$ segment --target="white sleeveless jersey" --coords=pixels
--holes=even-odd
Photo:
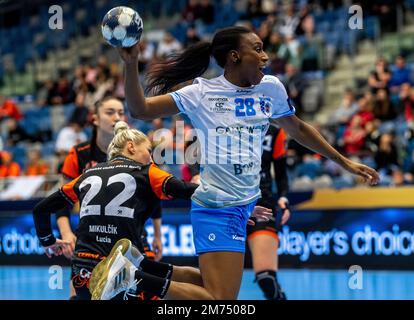
[[[209,80],[202,78],[195,79],[194,83],[170,94],[173,98],[180,111],[188,116],[196,130],[201,149],[200,178],[201,182],[191,199],[198,204],[207,207],[223,207],[247,204],[260,197],[260,191],[259,187],[261,166],[262,144],[269,125],[269,119],[290,116],[296,112],[288,97],[285,88],[278,78],[268,75],[264,76],[259,84],[249,87],[239,87],[232,84],[223,75]]]

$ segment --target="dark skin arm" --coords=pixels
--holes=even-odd
[[[143,88],[139,82],[138,61],[139,47],[137,43],[135,46],[128,48],[122,48],[118,49],[119,53],[125,64],[125,92],[128,108],[132,116],[139,119],[147,120],[174,115],[180,112],[173,99],[170,95],[162,95],[146,98],[145,97]]]
[[[301,120],[295,116],[290,116],[274,120],[272,120],[284,129],[291,137],[301,144],[317,153],[318,153],[342,166],[343,168],[351,173],[362,177],[364,181],[372,185],[379,183],[379,174],[373,169],[367,166],[350,160],[342,155],[329,144],[317,130],[310,125]]]

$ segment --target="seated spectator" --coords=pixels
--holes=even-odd
[[[371,121],[372,121],[376,118],[375,117],[372,111],[372,107],[373,107],[369,102],[369,96],[365,95],[364,96],[359,98],[358,101],[358,111],[353,117],[357,116],[361,118],[361,124],[365,129],[366,124]],[[351,120],[352,122],[352,117]]]
[[[400,90],[398,103],[397,110],[398,115],[401,117],[409,124],[414,122],[414,91],[409,83],[405,83],[401,85]]]
[[[390,90],[392,93],[396,93],[399,91],[402,84],[407,83],[411,84],[410,74],[410,70],[406,67],[406,62],[404,57],[400,55],[396,57],[395,62],[395,67],[396,67],[392,72],[391,78],[389,82],[389,86]]]
[[[162,118],[155,118],[157,119],[153,119],[151,123],[152,124],[152,128],[148,131],[147,135],[150,141],[154,144],[153,138],[154,136],[154,134],[157,130],[164,129],[164,122]]]
[[[166,31],[163,38],[158,45],[157,52],[157,57],[161,59],[164,59],[170,55],[181,50],[183,48],[182,47],[179,41],[175,39],[171,33],[167,32]]]
[[[184,43],[185,47],[187,47],[197,43],[201,40],[197,33],[197,29],[192,26],[188,27],[186,33],[186,38]]]
[[[151,63],[155,56],[155,47],[153,43],[149,41],[145,38],[143,38],[139,43],[139,47],[140,53],[138,57],[138,67],[140,72],[145,72],[147,69],[149,63]]]
[[[198,19],[199,19],[200,15],[201,8],[199,2],[199,0],[189,0],[183,12],[182,13],[182,18],[189,24],[195,23],[193,22]]]
[[[201,0],[200,3],[200,9],[199,18],[204,24],[209,25],[213,23],[215,18],[215,8],[213,3],[211,3],[211,0]]]
[[[255,18],[259,18],[264,16],[264,13],[262,7],[262,0],[248,0],[246,8],[246,13],[243,17],[243,19],[250,20],[254,19]]]
[[[285,68],[286,60],[284,60],[282,56],[279,56],[279,51],[281,47],[283,44],[283,40],[280,35],[279,33],[273,31],[269,36],[269,39],[268,44],[265,50],[268,54],[270,62],[270,68],[273,74],[282,74],[285,72]]]
[[[27,154],[27,162],[26,166],[25,175],[28,176],[45,175],[49,172],[49,167],[46,161],[42,159],[41,155],[41,151],[39,146],[35,146],[28,149]]]
[[[5,151],[0,151],[0,178],[16,177],[20,175],[20,167],[18,163],[13,161],[13,157],[9,152]]]
[[[368,79],[368,83],[372,93],[374,94],[380,89],[387,89],[388,87],[389,82],[391,78],[391,74],[388,67],[386,60],[382,58],[376,62],[375,69],[376,70],[372,71]]]
[[[7,131],[6,142],[8,146],[14,146],[21,142],[25,141],[32,140],[32,138],[26,131],[18,122],[15,118],[11,118],[9,119],[8,119],[6,124],[7,128]]]
[[[383,89],[379,89],[376,94],[376,96],[373,113],[374,113],[375,118],[376,118],[382,121],[386,121],[390,120],[395,119],[396,115],[395,111],[391,103],[387,90]]]
[[[76,119],[72,118],[69,122],[67,126],[63,127],[59,132],[56,141],[55,148],[56,152],[60,155],[65,155],[69,151],[71,147],[87,140],[87,135],[83,132],[83,128],[80,123],[78,123]]]
[[[13,100],[9,99],[8,99],[4,96],[0,94],[0,123],[3,119],[8,118],[12,118],[16,120],[21,120],[23,117],[17,105]]]
[[[413,184],[413,177],[411,173],[404,173],[400,168],[396,167],[392,170],[391,177],[392,179],[391,186],[395,187],[399,187]]]
[[[344,149],[347,155],[351,156],[354,155],[360,155],[364,151],[365,141],[366,132],[362,124],[362,118],[356,114],[352,119],[349,125],[345,130],[343,139],[344,141]]]
[[[72,86],[69,81],[65,75],[63,75],[58,79],[57,84],[57,88],[56,90],[57,96],[55,100],[56,104],[65,104],[72,103],[74,100],[75,94],[72,89]]]
[[[399,166],[398,159],[397,149],[393,142],[393,134],[385,133],[380,136],[379,141],[378,149],[374,157],[377,166],[377,170],[384,169],[388,171],[390,170],[392,166]]]
[[[335,125],[344,125],[348,124],[353,115],[358,112],[359,108],[358,109],[358,104],[356,103],[355,98],[353,91],[348,89],[349,90],[346,90],[341,104],[337,110],[331,115],[330,122]]]

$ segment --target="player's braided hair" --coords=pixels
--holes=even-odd
[[[148,80],[147,93],[152,91],[156,94],[164,94],[168,92],[174,87],[179,84],[193,79],[203,74],[209,66],[211,54],[214,57],[220,67],[224,68],[226,63],[229,51],[239,49],[240,39],[243,34],[251,33],[251,30],[239,26],[221,29],[215,35],[212,42],[202,41],[190,46],[185,51],[173,55],[165,61],[155,64],[148,73]]]
[[[108,157],[108,161],[122,154],[126,144],[128,141],[132,141],[138,145],[146,141],[149,141],[147,136],[139,130],[129,128],[128,124],[124,121],[120,121],[115,124],[114,130],[114,137],[108,147],[108,152],[107,150]]]

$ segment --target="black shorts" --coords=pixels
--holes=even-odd
[[[259,222],[255,221],[255,226],[247,225],[247,240],[251,239],[255,236],[261,234],[265,234],[270,236],[276,239],[278,239],[277,231],[278,227],[276,220],[277,212],[277,201],[274,197],[268,198],[261,198],[257,201],[256,206],[261,206],[272,209],[273,213],[273,217],[267,221]]]

